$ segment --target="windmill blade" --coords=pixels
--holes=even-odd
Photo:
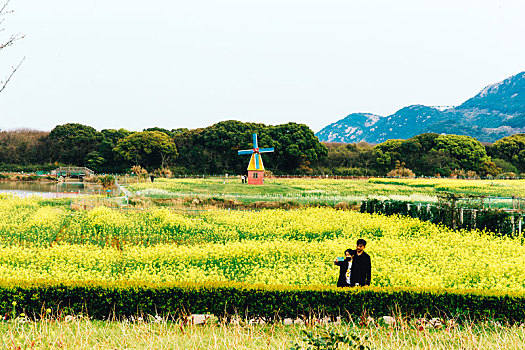
[[[258,148],[257,138],[257,134],[253,134],[253,147],[254,149]]]
[[[259,168],[259,159],[260,155],[259,154],[255,154],[255,166],[258,171]]]
[[[253,154],[253,150],[239,150],[238,153],[238,155],[240,155]]]
[[[274,148],[261,148],[260,150],[259,148],[259,153],[263,153],[274,152]]]

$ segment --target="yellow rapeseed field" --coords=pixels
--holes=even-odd
[[[81,280],[162,282],[177,281],[240,281],[252,283],[299,285],[335,285],[339,270],[332,260],[346,249],[355,247],[357,237],[368,240],[367,250],[372,260],[372,284],[383,286],[402,286],[525,291],[525,247],[521,238],[502,238],[480,231],[453,231],[447,228],[405,217],[363,214],[352,211],[340,211],[327,208],[310,208],[290,211],[278,210],[248,211],[211,211],[199,216],[189,216],[165,209],[125,212],[100,207],[90,211],[72,212],[67,207],[51,205],[36,198],[22,199],[2,197],[0,203],[0,278],[6,280],[30,280],[43,279],[63,281]]]

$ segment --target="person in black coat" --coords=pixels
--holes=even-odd
[[[340,266],[340,272],[337,284],[337,287],[350,287],[351,278],[352,258],[352,250],[348,249],[344,251],[345,255],[344,261],[334,260],[334,265]]]
[[[352,250],[351,255],[353,256],[352,263],[351,273],[350,278],[350,283],[349,283],[351,287],[358,286],[369,286],[371,281],[371,262],[370,257],[364,250],[366,247],[366,241],[363,239],[357,239],[356,250]]]

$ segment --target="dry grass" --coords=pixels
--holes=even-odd
[[[159,317],[150,317],[145,320],[117,321],[92,321],[85,318],[67,316],[60,319],[48,317],[41,321],[29,321],[25,318],[21,317],[14,321],[0,323],[1,347],[7,349],[173,349],[289,349],[292,344],[296,342],[306,348],[302,334],[303,330],[318,332],[320,326],[303,325],[284,325],[280,323],[263,325],[255,324],[222,324],[214,321],[202,326],[186,325],[179,321],[168,321]],[[348,330],[362,338],[369,336],[367,345],[375,349],[525,349],[525,330],[523,325],[501,325],[492,321],[480,323],[472,323],[460,326],[422,327],[411,321],[398,321],[396,325],[390,326],[373,324],[366,327],[360,327],[354,323],[322,326],[332,328],[341,333]]]

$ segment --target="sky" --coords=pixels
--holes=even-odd
[[[230,119],[275,125],[290,122],[304,123],[316,132],[351,113],[361,112],[388,115],[405,106],[419,104],[434,106],[457,105],[476,94],[484,87],[525,70],[525,0],[318,0],[237,0],[152,0],[148,1],[122,0],[10,0],[9,7],[13,12],[3,17],[0,42],[5,42],[10,34],[22,33],[25,37],[11,47],[0,50],[0,80],[5,79],[12,67],[25,57],[21,66],[0,96],[0,129],[28,128],[49,131],[57,125],[74,122],[92,126],[98,130],[122,128],[137,131],[156,126],[169,129],[206,127]]]

